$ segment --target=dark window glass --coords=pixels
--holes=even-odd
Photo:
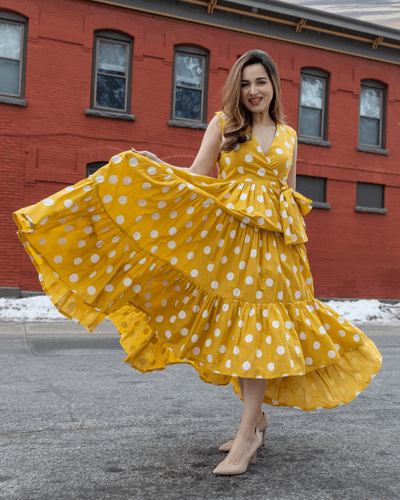
[[[374,85],[373,82],[361,85],[359,117],[359,144],[382,147],[382,133],[384,93],[383,86],[378,83]]]
[[[301,74],[300,93],[299,126],[299,135],[307,137],[326,139],[326,124],[328,81],[328,76],[320,71],[311,69],[304,69]]]
[[[305,196],[311,199],[316,202],[326,202],[326,179],[322,178],[309,176],[297,175],[296,178],[296,190]]]
[[[102,32],[95,35],[94,77],[92,103],[92,107],[107,110],[125,112],[130,112],[129,105],[130,98],[132,49],[132,41],[126,36],[121,34],[108,32]]]
[[[384,187],[383,185],[368,183],[362,183],[358,182],[357,185],[356,204],[357,206],[377,208],[384,208]]]
[[[173,99],[172,110],[172,118],[204,122],[206,115],[206,99],[208,64],[208,54],[203,50],[192,47],[180,47],[175,49],[174,66]]]
[[[108,162],[94,162],[87,164],[86,173],[86,177],[88,177],[90,176],[98,170],[105,165],[107,165]]]
[[[24,23],[19,23],[4,19],[0,19],[0,94],[21,97],[21,84],[24,42]],[[1,18],[3,13],[0,13]]]

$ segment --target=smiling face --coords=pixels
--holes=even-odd
[[[242,71],[241,88],[241,92],[240,99],[242,104],[252,113],[262,113],[269,114],[270,105],[274,95],[274,88],[263,65],[259,63],[246,66]]]

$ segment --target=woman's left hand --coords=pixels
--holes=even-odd
[[[131,150],[136,153],[138,154],[146,157],[157,163],[161,163],[161,161],[157,156],[150,152],[146,151],[138,151],[131,147]]]

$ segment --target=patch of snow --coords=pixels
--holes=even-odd
[[[365,323],[393,325],[400,325],[400,303],[394,305],[382,303],[377,300],[372,299],[370,300],[344,301],[336,301],[332,300],[325,303],[350,322],[355,323]]]
[[[59,312],[46,295],[41,295],[32,297],[15,299],[13,298],[0,298],[0,321],[13,321],[17,322],[34,321],[48,321],[50,322],[63,320],[70,321]]]

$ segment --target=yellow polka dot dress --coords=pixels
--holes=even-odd
[[[90,177],[34,205],[20,210],[14,214],[19,236],[39,273],[42,287],[62,314],[92,331],[107,315],[118,328],[127,357],[125,361],[141,372],[163,369],[166,365],[185,362],[195,367],[204,382],[226,385],[231,382],[235,391],[239,393],[238,377],[270,379],[263,402],[271,405],[296,407],[305,410],[334,407],[350,401],[368,385],[381,366],[381,356],[373,343],[358,329],[314,297],[312,277],[303,243],[307,240],[303,217],[310,209],[310,200],[288,188],[287,180],[297,135],[290,127],[277,123],[277,131],[269,151],[265,155],[255,137],[220,156],[218,179],[197,175],[181,169],[157,163],[130,151],[114,156],[109,163]],[[222,129],[227,116],[218,112]]]

